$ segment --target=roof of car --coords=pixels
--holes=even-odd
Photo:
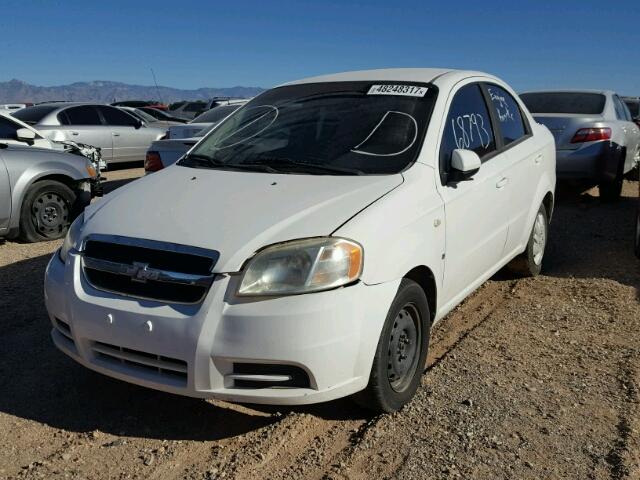
[[[612,95],[616,93],[611,90],[587,89],[545,89],[543,90],[532,90],[520,92],[520,94],[537,93],[586,93],[608,95]]]
[[[306,78],[283,84],[290,85],[309,83],[333,82],[344,81],[403,81],[432,82],[439,77],[449,73],[457,73],[463,76],[488,76],[487,74],[480,72],[439,68],[395,68],[391,69],[378,69],[346,72],[324,75]]]

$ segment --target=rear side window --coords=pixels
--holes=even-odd
[[[127,113],[114,107],[101,106],[103,107],[97,107],[101,113],[107,125],[116,126],[136,126],[136,119]]]
[[[595,93],[575,92],[533,92],[520,95],[521,99],[532,114],[542,113],[577,114],[598,115],[602,113],[604,109],[606,99],[604,95]]]
[[[58,117],[62,124],[69,125],[102,125],[101,120],[95,107],[89,106],[78,106],[76,107],[72,107],[65,110],[58,115]]]
[[[502,136],[504,145],[508,145],[516,141],[525,136],[527,132],[525,126],[522,113],[517,102],[507,91],[500,87],[495,85],[486,85],[487,91],[491,100],[492,107],[495,111]]]
[[[637,118],[640,114],[640,101],[638,100],[625,100],[625,104],[626,104],[630,112],[630,113],[633,118]]]
[[[47,115],[60,106],[47,106],[43,105],[41,106],[35,106],[24,108],[18,111],[12,112],[12,116],[30,125],[35,125]]]
[[[6,139],[17,140],[17,136],[16,133],[18,128],[18,125],[11,121],[7,119],[0,116],[0,139]]]
[[[444,183],[449,172],[453,150],[458,149],[465,149],[472,150],[482,158],[488,154],[496,150],[496,145],[490,117],[482,92],[478,84],[471,84],[463,87],[456,93],[450,107],[445,126],[439,157],[441,177]]]

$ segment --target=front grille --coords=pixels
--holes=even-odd
[[[160,242],[119,237],[92,236],[85,242],[83,254],[83,269],[87,280],[96,289],[139,298],[155,300],[170,303],[198,303],[204,298],[213,281],[214,275],[211,273],[219,256],[218,252],[198,248]]]
[[[186,386],[187,382],[188,369],[187,362],[177,359],[100,342],[93,342],[91,348],[96,360],[104,362],[108,367],[119,369],[125,368],[128,374],[134,374],[138,373],[143,376],[147,376],[151,375],[158,382],[181,386]]]
[[[307,372],[303,369],[297,366],[283,364],[233,363],[233,373],[225,376],[232,381],[232,388],[310,388],[310,380]]]

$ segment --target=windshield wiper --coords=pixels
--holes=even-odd
[[[268,165],[258,164],[247,164],[223,162],[215,158],[200,154],[190,154],[185,156],[180,160],[179,164],[185,166],[211,168],[230,169],[274,173],[278,173],[278,170]]]
[[[309,170],[319,172],[330,173],[334,173],[346,175],[365,175],[363,171],[356,169],[320,164],[313,164],[300,161],[285,157],[267,157],[248,162],[242,162],[231,164],[235,166],[268,167],[275,171],[286,172],[292,169],[300,171],[300,170],[309,172]]]

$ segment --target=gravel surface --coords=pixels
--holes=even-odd
[[[501,271],[435,327],[423,383],[415,399],[399,413],[374,417],[345,400],[301,408],[246,406],[178,397],[119,382],[84,369],[55,350],[49,339],[49,325],[42,301],[42,279],[47,260],[60,242],[26,245],[9,242],[0,245],[0,308],[2,324],[0,359],[0,478],[65,478],[322,479],[417,478],[613,479],[640,478],[640,263],[632,254],[631,242],[638,184],[626,181],[623,199],[615,204],[602,204],[594,192],[561,191],[557,202],[543,276],[521,280]],[[142,173],[140,169],[107,172],[110,189]]]

